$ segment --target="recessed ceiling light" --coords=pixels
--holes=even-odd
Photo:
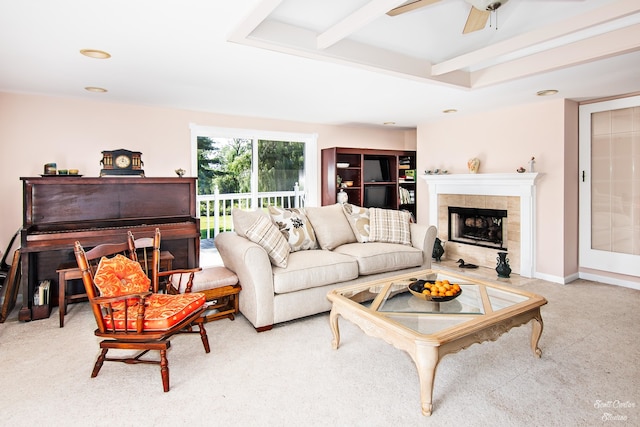
[[[539,96],[549,96],[554,95],[558,93],[558,90],[552,89],[548,90],[542,90],[537,92],[536,95]]]
[[[103,93],[107,92],[107,89],[106,89],[99,87],[93,87],[89,86],[91,87],[85,87],[85,91],[86,90],[90,92]]]
[[[455,109],[447,109],[443,110],[443,113],[448,114],[452,113],[456,113],[458,111]]]
[[[394,125],[397,123],[392,121],[386,121],[388,122],[384,122],[383,125]]]
[[[81,48],[80,53],[85,56],[97,59],[107,59],[111,57],[111,55],[107,52],[101,50],[89,49],[82,49]]]

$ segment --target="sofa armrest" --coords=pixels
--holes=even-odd
[[[238,236],[235,232],[224,232],[217,235],[214,240],[215,245],[219,252],[225,267],[234,272],[238,277],[242,289],[239,301],[241,313],[257,328],[270,327],[274,322],[274,292],[272,266],[265,250],[260,246],[243,237]]]
[[[435,239],[437,235],[437,229],[434,225],[428,226],[415,223],[411,223],[410,226],[412,246],[422,250],[423,252],[423,266],[426,268],[431,268],[432,256]]]

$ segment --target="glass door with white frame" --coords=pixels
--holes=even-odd
[[[631,97],[580,106],[580,169],[581,173],[580,196],[580,267],[627,275],[640,276],[640,97]]]

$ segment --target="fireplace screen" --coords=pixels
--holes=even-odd
[[[507,210],[502,210],[456,207],[448,206],[449,218],[448,237],[450,241],[491,248],[506,249],[507,238],[506,234]]]

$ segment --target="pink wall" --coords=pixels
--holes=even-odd
[[[76,168],[86,176],[99,176],[101,150],[125,148],[142,152],[146,176],[175,176],[174,170],[180,167],[189,170],[191,159],[190,124],[221,127],[318,134],[318,150],[331,146],[364,147],[387,149],[415,149],[415,131],[350,126],[333,126],[255,118],[135,105],[115,104],[105,102],[29,95],[0,93],[0,142],[2,146],[0,186],[3,203],[3,219],[0,225],[0,249],[4,250],[11,236],[22,225],[22,191],[20,177],[37,176],[43,172],[43,164],[56,161],[59,168]]]
[[[577,108],[575,104],[561,99],[557,99],[469,116],[447,116],[439,122],[419,124],[417,133],[418,167],[422,173],[425,169],[448,169],[449,173],[467,173],[467,160],[475,156],[481,160],[479,173],[515,172],[520,165],[528,169],[527,162],[533,155],[536,159],[536,172],[540,173],[537,184],[536,275],[557,282],[564,282],[567,277],[577,273],[577,197],[565,197],[567,189],[575,189],[576,185],[571,177],[577,167]],[[437,220],[428,218],[428,190],[425,181],[418,180],[418,221],[422,223],[432,223]],[[565,117],[575,129],[570,131],[566,129]]]

